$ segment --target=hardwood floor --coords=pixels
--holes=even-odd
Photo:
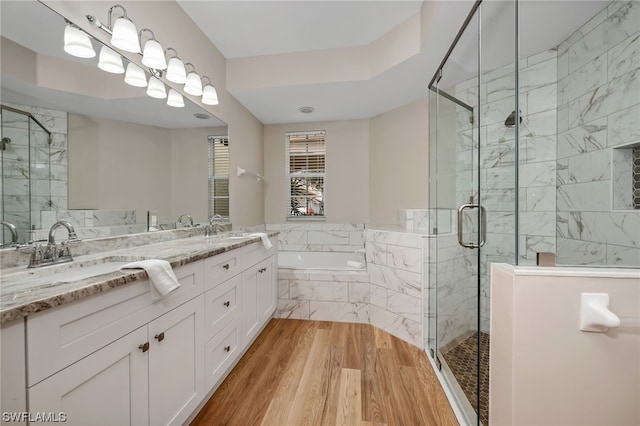
[[[458,425],[453,412],[424,352],[413,346],[370,325],[281,319],[272,319],[261,334],[190,425],[263,425],[267,426],[334,425],[356,425],[360,426],[387,425],[411,426],[434,425]]]

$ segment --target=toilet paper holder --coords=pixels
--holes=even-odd
[[[640,318],[624,317],[619,317],[609,309],[610,299],[608,293],[581,293],[580,314],[580,330],[590,332],[607,332],[609,328],[616,328],[622,326],[640,327]]]

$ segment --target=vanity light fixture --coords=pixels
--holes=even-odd
[[[203,92],[202,86],[202,82],[200,77],[195,71],[195,67],[190,63],[186,63],[185,68],[190,66],[194,69],[187,74],[187,79],[184,88],[185,92],[191,95],[197,96],[201,96]]]
[[[122,61],[122,57],[117,53],[108,47],[103,45],[100,51],[98,67],[104,71],[111,73],[120,74],[125,72],[125,70]]]
[[[164,83],[155,76],[151,76],[148,82],[147,93],[150,97],[159,99],[163,99],[167,97],[166,89]]]
[[[167,105],[174,107],[183,107],[185,106],[184,102],[183,97],[180,93],[173,89],[169,89],[168,97],[167,101]]]
[[[210,77],[204,76],[201,80],[207,79],[209,82],[209,84],[205,85],[202,92],[202,98],[201,100],[203,104],[210,105],[217,105],[219,102],[216,90],[212,83]]]
[[[167,68],[167,65],[165,57],[164,50],[159,42],[155,38],[155,34],[150,30],[144,27],[139,33],[140,42],[142,41],[143,33],[147,32],[151,34],[151,38],[145,42],[143,51],[142,64],[152,69],[163,70]]]
[[[146,75],[143,69],[131,62],[127,65],[125,77],[124,81],[128,84],[137,87],[147,87],[147,82]]]
[[[166,48],[165,53],[172,51],[175,55],[170,58],[167,66],[166,77],[169,81],[180,84],[184,84],[186,82],[187,78],[185,66],[183,61],[179,58],[176,50],[172,48]]]
[[[109,9],[109,26],[112,30],[111,44],[116,47],[125,51],[135,53],[140,52],[140,45],[138,37],[138,33],[134,23],[128,18],[124,7],[118,4],[116,4]],[[112,13],[114,8],[118,8],[122,9],[123,15],[115,20],[112,27],[111,22]]]
[[[67,23],[64,33],[64,51],[75,57],[84,58],[92,58],[96,56],[96,53],[88,35],[77,27],[70,23]]]

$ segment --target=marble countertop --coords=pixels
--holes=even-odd
[[[83,267],[87,267],[106,262],[128,262],[146,259],[166,259],[174,268],[261,241],[259,237],[231,238],[222,234],[208,237],[199,236],[107,251],[75,257],[73,262],[30,269],[25,266],[5,269],[1,270],[0,303],[0,325],[35,313],[134,282],[149,277],[144,270],[117,270],[83,279],[56,279],[56,274]],[[276,236],[278,232],[266,232],[269,237]]]

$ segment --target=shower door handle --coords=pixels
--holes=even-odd
[[[486,210],[484,206],[477,204],[470,203],[466,204],[462,204],[458,209],[457,220],[457,224],[458,242],[461,246],[472,249],[477,248],[484,246],[486,239]],[[480,208],[480,239],[479,244],[472,242],[467,243],[463,239],[463,211],[466,209],[472,209],[475,208]]]

